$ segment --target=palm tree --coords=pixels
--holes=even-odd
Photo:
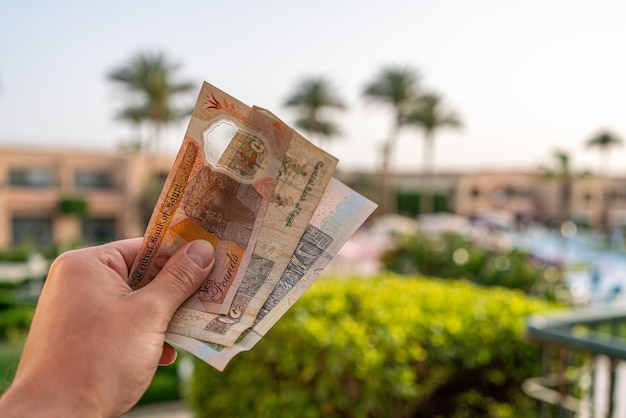
[[[607,178],[609,175],[609,158],[611,149],[623,143],[622,139],[608,130],[605,129],[598,132],[585,142],[589,148],[598,148],[600,152],[600,161],[599,176]],[[604,180],[601,180],[602,194],[602,205],[600,217],[600,226],[603,230],[608,240],[611,226],[609,224],[609,195],[605,189]]]
[[[335,94],[335,90],[332,86],[329,81],[321,77],[312,77],[301,80],[291,96],[285,101],[285,106],[294,108],[298,111],[299,115],[296,121],[296,126],[309,133],[311,137],[316,136],[321,144],[325,138],[327,140],[340,133],[338,126],[333,122],[323,118],[322,113],[327,109],[344,110],[345,106],[342,100]]]
[[[190,114],[192,110],[175,108],[172,102],[173,98],[190,91],[194,89],[194,85],[187,82],[179,82],[174,80],[176,72],[180,69],[180,65],[169,61],[161,52],[140,52],[123,65],[115,69],[108,74],[109,79],[122,85],[131,96],[131,103],[119,112],[118,117],[136,124],[146,120],[152,124],[154,131],[155,152],[158,153],[162,127],[167,124],[175,122]]]
[[[599,176],[609,176],[609,153],[611,149],[623,143],[622,139],[615,134],[605,129],[600,131],[587,140],[586,143],[589,148],[598,148],[600,152],[600,165]]]
[[[559,186],[559,200],[558,209],[556,215],[556,224],[561,225],[565,222],[571,219],[571,208],[572,204],[571,200],[573,184],[573,174],[571,170],[571,166],[569,153],[563,150],[558,149],[553,152],[555,163],[554,168],[546,167],[541,168],[545,177],[551,179],[557,179]]]
[[[141,124],[145,121],[147,112],[145,111],[143,107],[135,106],[129,106],[119,111],[116,117],[117,119],[130,122],[132,126],[133,132],[129,141],[125,144],[121,144],[121,148],[133,151],[140,151],[143,147],[141,133]]]
[[[382,150],[380,210],[382,214],[395,211],[395,205],[391,198],[391,191],[389,181],[390,171],[389,166],[392,155],[397,143],[401,127],[404,123],[410,104],[418,95],[419,79],[419,74],[410,68],[386,67],[364,89],[363,94],[366,98],[392,107],[394,113],[393,122],[389,136],[383,144]]]
[[[434,211],[434,200],[432,183],[434,170],[434,147],[435,133],[444,128],[458,128],[463,125],[459,117],[455,112],[446,110],[443,106],[441,96],[434,94],[423,94],[414,101],[412,110],[406,115],[406,123],[420,128],[424,131],[423,162],[422,166],[425,183],[420,201],[420,213],[428,213]]]

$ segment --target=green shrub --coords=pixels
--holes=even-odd
[[[422,197],[421,193],[412,191],[401,190],[396,193],[397,212],[406,216],[413,217],[420,214],[421,202]],[[432,200],[433,212],[449,212],[449,200],[447,194],[435,193],[428,198]]]
[[[30,326],[35,308],[35,301],[24,296],[24,292],[29,282],[17,283],[4,283],[0,284],[0,341],[21,341],[25,336]]]
[[[162,402],[180,399],[180,390],[179,381],[177,373],[176,364],[171,364],[173,365],[158,368],[156,373],[150,385],[138,403],[140,405]]]
[[[18,343],[4,341],[6,342],[0,342],[0,395],[8,388],[12,381],[21,355],[23,345],[22,342]]]
[[[568,302],[569,292],[564,280],[564,274],[555,266],[534,260],[530,254],[517,250],[506,251],[480,247],[461,235],[449,234],[431,236],[418,234],[400,238],[394,247],[382,256],[383,265],[387,270],[403,274],[419,274],[432,277],[455,278],[463,278],[481,285],[498,286],[521,290],[531,295],[553,301]]]
[[[18,306],[0,311],[0,395],[6,390],[12,381],[20,358],[27,330],[30,324],[34,310],[34,306]],[[180,387],[177,373],[176,364],[165,367],[159,367],[149,387],[138,403],[142,405],[180,399]]]
[[[80,196],[67,196],[62,198],[59,202],[59,211],[64,214],[68,215],[85,216],[88,212],[88,202],[84,197]]]
[[[18,246],[0,250],[0,262],[24,262],[28,260],[29,256],[31,256],[33,252],[41,253],[46,259],[51,260],[58,256],[60,252],[58,248],[50,246],[51,247],[39,247],[32,243],[25,243]]]
[[[199,360],[189,389],[189,403],[198,417],[294,417],[480,417],[533,416],[532,402],[521,393],[521,382],[528,377],[539,374],[540,349],[522,340],[524,319],[527,315],[550,308],[546,303],[529,298],[519,291],[479,287],[465,281],[446,281],[390,275],[369,279],[320,279],[265,337],[256,347],[237,356],[221,374]]]
[[[35,306],[33,305],[16,305],[0,310],[0,340],[9,340],[11,341],[16,339],[21,340],[27,333],[34,314]]]

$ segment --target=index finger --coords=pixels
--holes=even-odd
[[[119,254],[124,261],[126,268],[126,276],[129,273],[133,263],[141,247],[142,238],[132,238],[130,239],[125,239],[111,242],[103,245],[103,249]]]

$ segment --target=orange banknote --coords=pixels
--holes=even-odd
[[[249,264],[245,275],[227,314],[218,315],[181,307],[173,317],[168,330],[173,333],[228,346],[233,345],[242,332],[250,327],[284,272],[335,170],[337,159],[312,144],[300,135],[295,134],[282,162],[280,172]]]
[[[132,267],[128,283],[134,288],[140,288],[153,280],[170,256],[185,243],[197,239],[205,239],[214,245],[216,257],[215,268],[196,294],[183,303],[186,309],[217,314],[228,314],[230,306],[246,271],[274,190],[282,163],[294,132],[291,128],[259,109],[253,109],[211,85],[204,82],[181,147],[148,224],[141,249]]]

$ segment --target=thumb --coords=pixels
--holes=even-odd
[[[206,240],[196,240],[186,244],[175,252],[152,282],[139,291],[152,294],[170,317],[175,311],[188,297],[192,295],[207,278],[213,268],[215,260],[213,246]]]

